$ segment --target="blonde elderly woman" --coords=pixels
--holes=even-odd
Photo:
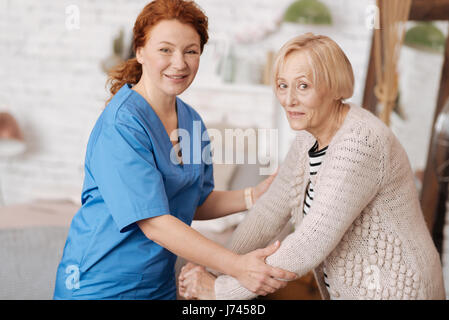
[[[292,39],[281,48],[275,62],[275,93],[284,109],[291,128],[299,132],[269,190],[258,200],[234,233],[228,246],[233,251],[243,254],[264,246],[277,236],[292,216],[295,222],[294,232],[288,235],[275,253],[266,258],[267,264],[295,272],[300,277],[313,270],[323,299],[444,299],[445,295],[440,258],[424,221],[412,172],[406,153],[394,134],[376,117],[365,109],[343,102],[353,95],[354,79],[351,64],[339,46],[328,37],[308,33]],[[209,299],[251,299],[257,296],[240,285],[236,279],[226,275],[214,276],[201,267],[190,264],[183,269],[179,278],[181,295],[188,298]]]

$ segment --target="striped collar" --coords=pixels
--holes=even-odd
[[[321,156],[325,154],[328,148],[328,146],[325,147],[319,150],[318,149],[318,141],[315,142],[315,143],[309,151],[308,150],[309,157],[316,157]]]

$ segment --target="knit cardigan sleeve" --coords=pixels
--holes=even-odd
[[[276,176],[269,188],[246,214],[245,219],[241,222],[233,233],[226,247],[232,251],[241,254],[245,254],[256,249],[264,247],[275,237],[281,232],[283,228],[291,217],[290,213],[291,209],[289,205],[289,186],[288,181],[296,161],[294,160],[298,153],[296,144],[292,144],[289,151]]]
[[[300,277],[316,267],[323,262],[326,258],[338,244],[351,224],[375,196],[383,179],[385,161],[384,157],[383,146],[378,137],[367,126],[358,125],[348,132],[342,134],[334,145],[330,145],[326,156],[323,160],[315,185],[315,196],[313,204],[308,214],[303,219],[300,225],[297,225],[294,232],[285,238],[278,250],[266,259],[267,264],[295,272]],[[216,299],[251,299],[257,297],[254,293],[241,286],[237,280],[227,275],[217,277],[215,284]],[[250,232],[256,233],[255,237],[261,236],[260,231],[254,229]],[[262,214],[270,214],[269,211]]]

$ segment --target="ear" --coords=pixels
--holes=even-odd
[[[138,47],[136,50],[136,57],[137,61],[141,64],[143,64],[143,54],[142,52],[143,48],[142,47]]]

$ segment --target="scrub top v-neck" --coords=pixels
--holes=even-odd
[[[62,258],[57,271],[54,299],[176,299],[174,266],[177,256],[146,237],[137,225],[137,221],[162,215],[171,214],[190,226],[197,207],[203,203],[214,187],[212,163],[204,160],[202,154],[210,154],[210,142],[203,121],[195,110],[178,98],[176,102],[178,119],[178,128],[181,133],[182,165],[171,159],[173,144],[161,121],[152,108],[142,96],[126,84],[115,95],[100,116],[92,130],[86,150],[84,183],[81,199],[82,205],[72,220]]]

